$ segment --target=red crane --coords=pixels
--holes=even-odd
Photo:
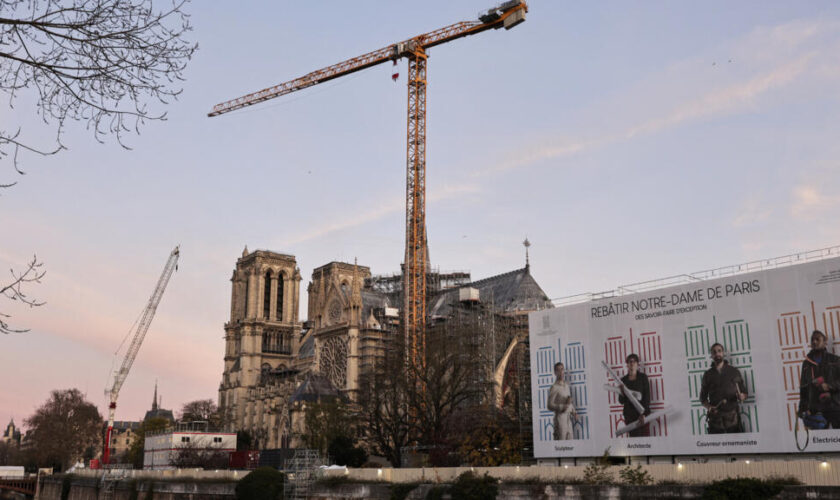
[[[478,20],[459,22],[312,72],[298,78],[218,104],[207,114],[210,118],[300,90],[386,62],[404,58],[408,59],[408,90],[405,259],[403,277],[403,317],[405,340],[411,363],[418,368],[425,366],[426,274],[429,268],[425,216],[426,120],[426,87],[427,49],[451,41],[491,29],[512,28],[525,20],[527,5],[523,0],[510,0],[481,13]]]

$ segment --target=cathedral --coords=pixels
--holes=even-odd
[[[300,273],[295,256],[262,250],[249,252],[246,247],[233,270],[230,319],[225,325],[224,371],[219,390],[219,406],[225,414],[227,430],[246,431],[251,435],[255,447],[262,449],[294,447],[299,444],[306,404],[324,397],[342,397],[353,401],[360,374],[381,360],[387,339],[400,333],[402,297],[400,276],[374,276],[368,267],[353,263],[331,262],[315,269],[307,286],[308,302],[307,321],[299,320]],[[457,321],[480,325],[487,333],[474,348],[487,357],[487,378],[495,405],[530,414],[530,378],[521,374],[528,369],[527,334],[527,313],[553,306],[532,276],[527,260],[524,268],[473,282],[468,273],[428,273],[428,327],[433,328]]]

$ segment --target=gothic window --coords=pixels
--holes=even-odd
[[[348,350],[347,343],[344,339],[337,337],[333,337],[326,340],[323,345],[320,358],[320,372],[327,377],[336,388],[342,389],[346,387],[347,373],[347,358]]]
[[[267,271],[264,278],[264,294],[263,313],[263,317],[267,319],[269,316],[270,307],[271,287],[271,271]]]
[[[276,313],[276,317],[278,321],[282,321],[283,303],[284,282],[283,275],[279,273],[277,283],[277,294]]]

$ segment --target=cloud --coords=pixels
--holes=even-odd
[[[812,219],[824,214],[825,211],[840,207],[840,196],[832,196],[824,194],[815,185],[801,184],[793,188],[792,193],[792,202],[790,208],[790,212],[793,217],[801,219]]]
[[[761,74],[745,82],[738,83],[702,96],[698,98],[684,103],[663,116],[657,117],[632,127],[622,134],[624,138],[631,139],[638,135],[655,133],[697,119],[728,114],[742,109],[763,94],[771,90],[785,86],[793,81],[804,72],[809,61],[813,58],[813,54],[808,54],[780,66],[767,73]]]
[[[772,214],[772,210],[768,207],[756,196],[751,196],[744,201],[739,208],[735,216],[732,220],[732,226],[736,228],[741,228],[755,225],[767,221]]]
[[[767,28],[760,28],[716,51],[735,55],[738,64],[732,65],[728,62],[713,66],[709,63],[710,55],[704,54],[675,64],[615,98],[590,107],[580,122],[593,121],[595,132],[586,137],[553,137],[521,147],[505,155],[505,159],[474,170],[470,176],[475,177],[527,167],[549,160],[569,157],[617,143],[659,133],[698,120],[723,116],[755,108],[763,96],[791,85],[807,75],[812,79],[835,80],[840,77],[837,65],[825,63],[836,58],[838,43],[836,29],[840,22],[821,21],[798,21]],[[615,124],[611,132],[604,124]],[[820,35],[833,36],[830,41]]]
[[[361,226],[397,213],[405,212],[405,199],[392,198],[390,201],[382,203],[375,207],[367,210],[353,213],[338,218],[330,217],[328,223],[315,227],[297,235],[284,239],[280,242],[281,246],[286,247],[321,238],[331,233]],[[461,184],[459,185],[447,185],[442,189],[427,193],[426,203],[436,202],[448,199],[460,197],[466,194],[479,192],[479,187],[474,184]]]

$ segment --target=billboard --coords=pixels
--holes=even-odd
[[[671,455],[796,452],[800,447],[809,452],[836,451],[840,442],[840,360],[831,353],[840,354],[840,257],[602,299],[535,312],[529,315],[534,451],[535,457],[599,456],[608,446],[612,455]],[[825,333],[826,352],[811,349],[811,332],[816,329]],[[808,437],[798,416],[802,408],[815,417]],[[829,422],[820,430],[822,416]]]

